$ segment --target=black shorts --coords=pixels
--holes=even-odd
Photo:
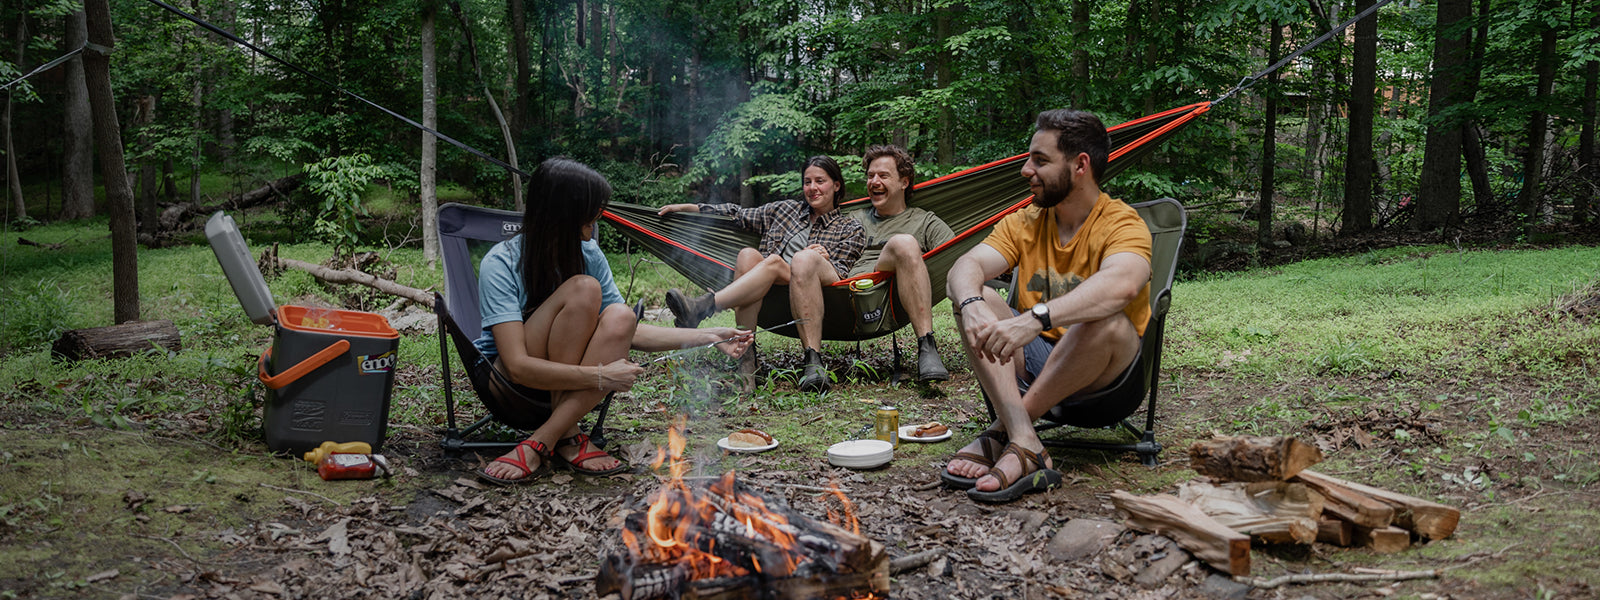
[[[1142,343],[1139,352],[1126,369],[1110,384],[1098,390],[1080,392],[1063,399],[1050,411],[1051,416],[1073,414],[1073,425],[1084,427],[1098,427],[1113,424],[1131,411],[1129,407],[1136,407],[1143,399],[1145,388],[1138,375],[1143,371]],[[1025,393],[1042,370],[1056,344],[1040,336],[1024,346],[1024,369],[1028,376],[1017,376],[1019,390]],[[1013,315],[1022,314],[1013,308]],[[1079,425],[1079,421],[1094,424]]]
[[[493,413],[505,421],[525,421],[529,419],[535,422],[542,422],[547,419],[551,410],[551,392],[517,384],[495,367],[487,357],[480,356],[473,366],[473,379],[484,383],[487,397],[482,398]],[[509,418],[512,414],[520,418]]]

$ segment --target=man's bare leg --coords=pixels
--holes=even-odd
[[[916,335],[919,339],[931,332],[931,313],[933,303],[930,279],[921,249],[914,237],[906,234],[897,234],[888,240],[875,266],[878,271],[895,273],[895,282],[902,305],[906,311]]]
[[[1018,394],[1014,380],[1007,387],[1010,393],[990,394],[991,399],[1000,398],[995,404],[997,419],[1003,423],[1010,435],[1010,442],[1034,452],[1041,452],[1044,448],[1033,426],[1034,421],[1063,399],[1080,391],[1099,389],[1111,384],[1137,356],[1139,340],[1136,330],[1124,314],[1118,313],[1101,320],[1076,324],[1068,328],[1062,338],[1055,346],[1040,373],[1026,394]],[[1011,482],[1021,476],[1022,464],[1014,455],[1007,455],[997,462],[990,473],[978,479],[974,489],[986,492],[998,490],[1001,482],[991,472],[996,469],[1006,474]]]
[[[913,236],[899,233],[888,240],[875,266],[877,270],[895,273],[895,281],[901,303],[907,313],[918,341],[917,365],[918,379],[924,381],[940,381],[948,379],[948,372],[944,366],[931,333],[931,314],[933,301],[928,271],[919,245]]]
[[[1021,405],[1021,395],[1016,384],[1016,377],[1023,360],[1022,351],[1018,351],[1009,364],[984,359],[975,351],[958,314],[957,327],[968,361],[996,412],[997,421],[989,427],[1010,434],[1012,427],[1004,416],[1001,406]],[[977,478],[987,474],[989,466],[962,459],[954,459],[947,466],[947,471],[960,477]],[[982,292],[986,309],[990,310],[1000,318],[1007,318],[1011,315],[1004,300],[994,289],[984,286]],[[983,456],[984,450],[981,440],[974,440],[960,451]],[[1031,420],[1027,420],[1022,427],[1031,431]]]

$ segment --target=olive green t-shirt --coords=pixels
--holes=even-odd
[[[900,234],[912,235],[924,253],[953,238],[954,234],[948,225],[931,212],[917,207],[909,207],[901,213],[886,218],[878,216],[874,207],[868,206],[848,214],[860,223],[866,238],[866,246],[848,275],[853,276],[874,271],[884,246],[890,237]]]

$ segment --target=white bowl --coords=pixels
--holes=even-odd
[[[886,441],[874,439],[854,440],[838,443],[828,448],[827,454],[830,463],[836,466],[857,469],[869,469],[882,466],[890,462],[893,457],[893,445]]]

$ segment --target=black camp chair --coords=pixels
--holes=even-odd
[[[1150,299],[1152,311],[1141,345],[1141,353],[1135,368],[1110,387],[1093,393],[1075,395],[1064,399],[1044,415],[1035,429],[1041,432],[1066,426],[1084,429],[1120,427],[1135,437],[1137,441],[1120,444],[1089,440],[1075,436],[1039,438],[1047,446],[1138,453],[1144,466],[1155,466],[1162,446],[1154,437],[1155,411],[1165,319],[1170,306],[1171,288],[1175,275],[1177,258],[1186,226],[1186,211],[1180,203],[1170,197],[1132,205],[1146,222],[1152,235],[1152,274]],[[1142,405],[1146,406],[1145,424],[1142,430],[1127,421]],[[995,417],[993,406],[988,405],[991,422]],[[1095,406],[1095,410],[1084,410],[1085,403]],[[1007,299],[1017,297],[1013,288]],[[1017,277],[1013,276],[1011,285],[1015,285]]]
[[[509,378],[491,366],[483,371],[472,367],[484,357],[472,343],[481,333],[481,317],[478,304],[478,266],[483,255],[495,244],[520,232],[522,215],[515,212],[447,202],[438,209],[438,226],[448,299],[436,292],[434,305],[438,326],[447,426],[441,445],[448,454],[474,450],[508,450],[518,442],[467,441],[467,437],[494,421],[522,431],[530,431],[542,425],[549,417],[551,408],[547,402],[526,397],[503,403],[490,391],[488,378],[498,378],[506,389],[512,389]],[[452,341],[473,389],[490,413],[463,429],[458,429],[452,388],[451,363],[447,340]],[[612,398],[609,394],[600,405],[589,435],[595,447],[604,448],[604,421]]]

